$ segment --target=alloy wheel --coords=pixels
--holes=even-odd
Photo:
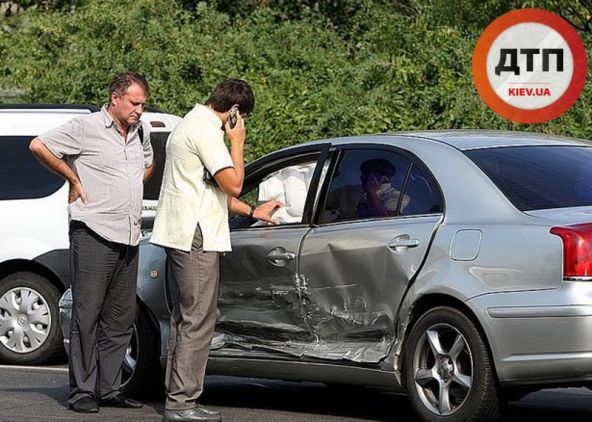
[[[423,333],[415,350],[413,358],[413,368],[414,380],[418,395],[424,406],[437,415],[446,416],[455,413],[463,404],[469,395],[472,387],[474,366],[472,355],[466,339],[457,329],[450,325],[441,323],[433,325]]]

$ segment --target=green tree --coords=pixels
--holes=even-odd
[[[456,2],[407,0],[397,2],[377,0],[314,1],[254,0],[232,4],[224,0],[206,2],[153,0],[78,0],[74,7],[30,8],[2,21],[0,27],[0,92],[21,92],[20,102],[78,102],[99,104],[107,100],[106,86],[114,73],[128,68],[147,75],[152,89],[150,101],[154,106],[182,116],[197,102],[203,102],[213,87],[224,77],[240,77],[250,82],[254,88],[257,100],[255,113],[248,123],[249,139],[248,160],[281,147],[314,139],[358,134],[418,129],[479,128],[537,131],[592,138],[589,110],[591,91],[588,82],[577,104],[559,119],[540,125],[519,125],[506,121],[488,109],[480,99],[472,82],[471,61],[474,46],[485,27],[501,14],[518,7],[542,7],[566,13],[572,10],[557,0],[521,2],[505,0],[478,3],[474,0]],[[582,36],[588,46],[591,34],[585,30],[585,3],[572,4],[581,16]]]

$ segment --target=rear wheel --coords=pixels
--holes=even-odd
[[[46,278],[38,274],[30,272],[18,272],[7,276],[0,281],[0,360],[7,363],[24,365],[40,363],[57,358],[64,353],[61,333],[58,320],[58,303],[60,296],[59,290]]]
[[[433,422],[488,421],[497,420],[501,414],[502,404],[488,350],[480,333],[470,319],[457,309],[446,307],[438,307],[428,311],[417,320],[411,329],[405,348],[404,362],[405,384],[413,408],[423,420]]]
[[[124,359],[122,375],[122,390],[125,394],[144,399],[151,398],[162,394],[164,374],[160,362],[160,348],[159,333],[151,321],[147,311],[140,304],[136,316],[132,338]]]

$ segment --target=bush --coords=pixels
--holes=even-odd
[[[126,68],[145,74],[151,85],[151,105],[182,116],[197,102],[203,102],[216,84],[225,77],[242,77],[253,85],[257,102],[255,113],[248,123],[249,139],[248,160],[281,147],[314,139],[359,134],[417,129],[480,128],[542,131],[587,138],[591,136],[588,108],[591,98],[589,83],[575,107],[558,119],[542,125],[517,125],[502,119],[489,110],[478,96],[471,78],[471,59],[474,46],[485,25],[516,4],[509,0],[497,0],[480,9],[475,0],[464,0],[453,8],[441,0],[388,2],[377,0],[317,1],[305,0],[294,2],[286,9],[284,0],[243,2],[235,9],[226,1],[211,2],[151,0],[83,0],[49,10],[32,8],[0,22],[0,91],[23,92],[19,100],[25,102],[65,102],[102,103],[107,100],[107,85],[113,74]],[[584,42],[589,45],[589,34],[583,34]]]

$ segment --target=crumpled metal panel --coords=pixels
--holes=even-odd
[[[297,357],[374,364],[381,362],[388,356],[395,340],[397,312],[409,282],[420,266],[439,217],[402,220],[370,221],[303,229],[267,231],[254,242],[254,238],[234,239],[232,254],[227,254],[222,263],[223,276],[220,287],[219,304],[220,314],[212,347],[214,353],[233,354],[257,350]],[[268,263],[267,253],[278,246],[290,251],[300,251],[297,260],[288,262],[285,267],[277,268]],[[393,239],[402,236],[419,240],[419,247],[393,249],[390,245]]]
[[[299,270],[305,279],[302,294],[305,298],[305,319],[310,329],[317,336],[317,350],[327,351],[330,356],[362,363],[378,363],[388,356],[396,337],[396,317],[399,307],[412,278],[420,267],[439,217],[430,217],[405,220],[386,219],[379,221],[367,221],[312,228],[303,241]],[[418,246],[411,248],[391,248],[391,241],[402,236],[417,240]]]
[[[390,343],[385,339],[379,343],[363,345],[358,342],[344,342],[328,344],[313,342],[299,342],[294,340],[284,341],[280,341],[262,340],[255,336],[235,336],[217,332],[212,342],[211,348],[213,355],[220,355],[215,351],[232,349],[249,351],[250,350],[261,350],[283,354],[301,358],[304,357],[315,358],[327,360],[348,360],[356,362],[378,362],[384,357],[384,353],[389,351]]]
[[[319,295],[323,292],[314,292],[306,288],[306,281],[301,277],[296,277],[293,286],[268,284],[270,288],[264,291],[252,284],[249,290],[231,290],[227,284],[221,286],[220,303],[224,310],[217,322],[216,333],[211,348],[217,350],[232,348],[236,351],[257,349],[300,357],[307,357],[331,360],[349,360],[357,362],[378,362],[387,355],[392,339],[391,325],[385,322],[391,318],[383,312],[368,313],[365,299],[360,294],[352,302],[349,291],[358,291],[357,286],[342,286],[340,294],[347,303],[346,307],[341,309],[333,308],[329,314],[317,307],[315,312],[311,312],[311,295]],[[329,343],[320,339],[333,339]]]

